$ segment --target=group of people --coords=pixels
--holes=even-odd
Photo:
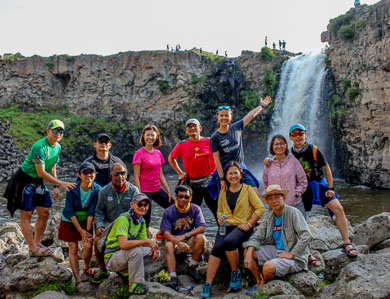
[[[286,50],[286,42],[284,39],[283,41],[279,40],[279,50]],[[265,36],[264,43],[266,48],[268,45],[268,36]],[[272,44],[273,50],[276,50],[276,45],[274,41]]]
[[[165,239],[165,253],[164,258],[169,275],[168,286],[176,290],[178,286],[176,271],[176,259],[184,253],[186,257],[188,274],[197,283],[203,279],[196,270],[207,243],[204,233],[206,225],[201,206],[204,200],[214,217],[219,228],[208,263],[206,278],[200,298],[210,298],[214,279],[222,261],[227,259],[231,268],[230,291],[241,290],[240,256],[244,256],[244,265],[253,273],[257,283],[246,292],[250,295],[256,294],[257,287],[275,278],[306,269],[310,263],[318,267],[319,261],[309,253],[309,243],[312,237],[306,221],[306,211],[310,211],[313,202],[327,207],[336,216],[336,223],[344,241],[343,249],[349,256],[356,256],[357,252],[348,235],[347,221],[342,207],[334,190],[332,174],[326,159],[319,149],[306,141],[307,133],[304,125],[296,124],[290,127],[289,136],[294,145],[289,152],[286,138],[279,134],[272,138],[269,151],[273,158],[266,158],[263,176],[264,192],[260,192],[258,180],[245,165],[242,138],[242,132],[249,122],[273,101],[268,96],[242,119],[233,123],[233,109],[227,105],[218,106],[217,111],[218,128],[209,139],[201,136],[202,127],[198,119],[189,119],[186,123],[187,139],[178,143],[168,156],[168,162],[179,177],[179,182],[172,194],[162,169],[165,160],[158,148],[162,143],[158,127],[150,123],[143,129],[140,140],[141,147],[133,155],[134,185],[128,181],[128,170],[123,161],[111,154],[111,138],[105,133],[98,134],[94,141],[95,153],[84,161],[79,168],[76,182],[65,182],[57,178],[56,171],[61,149],[59,142],[65,134],[65,125],[59,120],[50,121],[46,130],[47,135],[33,145],[28,156],[19,169],[12,177],[6,189],[7,207],[11,214],[20,209],[20,220],[22,232],[29,247],[30,257],[46,257],[52,255],[52,251],[40,243],[46,226],[52,201],[50,193],[43,180],[53,183],[54,201],[59,199],[58,187],[63,187],[67,191],[58,234],[60,239],[68,242],[70,265],[77,283],[81,282],[78,256],[80,240],[83,246],[83,271],[93,277],[92,282],[100,283],[109,277],[109,270],[128,278],[130,294],[145,294],[148,290],[144,278],[144,269],[159,257],[159,247],[150,237],[149,226],[153,214],[152,200],[164,209],[156,239]],[[93,250],[99,264],[100,271],[92,270],[90,263]],[[38,214],[34,230],[31,224],[31,217],[35,209]],[[181,156],[184,170],[177,163]],[[269,206],[268,214],[263,215],[266,210],[264,202]]]

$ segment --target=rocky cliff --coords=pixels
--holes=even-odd
[[[390,0],[383,0],[372,6],[363,5],[352,9],[344,15],[331,20],[326,32],[322,33],[322,42],[328,41],[330,47],[327,51],[329,61],[335,77],[338,95],[332,97],[333,118],[332,123],[340,137],[341,145],[344,150],[344,175],[349,181],[377,187],[390,188],[390,120],[389,116],[390,104]]]

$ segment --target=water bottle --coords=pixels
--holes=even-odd
[[[225,235],[226,233],[226,220],[221,227],[220,225],[219,232],[220,235]],[[225,219],[226,218],[225,214],[224,214],[221,216]]]

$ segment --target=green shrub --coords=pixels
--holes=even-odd
[[[341,15],[335,18],[330,20],[330,30],[333,35],[336,35],[338,32],[341,26],[344,25],[349,24],[352,18],[352,16],[348,14],[343,14],[345,15]]]
[[[351,88],[351,81],[349,79],[345,78],[344,77],[341,81],[341,84],[344,90],[347,90],[350,86]]]
[[[170,88],[170,87],[167,81],[163,80],[158,80],[157,83],[159,86],[160,91],[164,94],[166,95],[169,94]]]
[[[264,62],[266,62],[270,61],[276,56],[273,51],[269,48],[267,47],[263,47],[260,52],[260,60]]]
[[[251,110],[258,106],[259,104],[259,100],[257,92],[253,90],[242,90],[240,93],[243,102],[246,109]]]
[[[74,57],[73,59],[73,56],[66,54],[65,56],[65,60],[69,62],[73,61]]]
[[[327,54],[324,58],[324,63],[327,68],[331,68],[331,61],[328,55]]]
[[[360,94],[360,90],[359,87],[349,87],[347,91],[346,90],[346,95],[348,99],[352,101],[355,100],[356,97]]]
[[[339,38],[341,38],[345,40],[352,40],[354,38],[355,34],[355,33],[354,29],[352,25],[345,25],[341,26],[337,33]]]
[[[54,62],[52,61],[48,61],[47,60],[46,65],[50,70],[54,65]]]
[[[274,96],[275,92],[275,88],[277,84],[276,75],[273,70],[272,68],[266,68],[264,73],[264,77],[262,82],[265,87],[265,88],[262,93],[261,96],[264,97],[268,95],[272,97]]]

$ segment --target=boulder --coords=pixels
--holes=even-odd
[[[338,298],[348,299],[363,298],[367,299],[374,298],[390,298],[390,272],[387,270],[390,269],[390,256],[389,252],[384,254],[372,254],[359,256],[358,260],[347,265],[342,269],[337,279],[334,283],[323,288],[319,299]]]
[[[145,284],[149,287],[149,291],[146,295],[142,296],[139,296],[133,295],[128,298],[135,299],[152,299],[156,298],[163,299],[169,299],[173,298],[178,299],[194,299],[198,297],[196,297],[187,295],[183,293],[179,293],[170,288],[164,286],[159,283],[155,282],[148,282]]]
[[[32,299],[69,299],[69,297],[59,292],[53,291],[46,291],[44,292],[39,294],[33,297]]]
[[[290,283],[297,289],[303,293],[304,295],[311,296],[317,293],[319,288],[318,289],[319,280],[317,275],[311,271],[301,271],[296,273],[290,274],[284,278]]]
[[[59,212],[57,212],[50,220],[47,225],[45,232],[42,238],[42,244],[44,244],[46,246],[51,245],[53,242],[55,236],[58,235],[58,231],[59,225],[61,221],[61,213]]]
[[[340,272],[346,265],[350,263],[358,260],[365,254],[369,254],[369,247],[366,245],[355,246],[359,253],[357,257],[350,257],[346,254],[340,249],[332,250],[328,251],[323,254],[323,257],[325,261],[325,267],[324,272],[326,275],[330,275],[337,276]]]
[[[102,282],[99,286],[96,294],[96,298],[98,299],[113,298],[115,293],[119,291],[122,287],[127,288],[128,286],[127,282],[125,282],[121,277],[114,275],[113,277],[111,274],[110,278]]]
[[[275,295],[277,296],[272,296],[272,299],[305,299],[305,296],[303,295]]]
[[[364,244],[370,246],[370,248],[377,244],[390,238],[390,212],[383,212],[383,213],[371,217],[363,223],[355,227],[354,226],[353,240],[356,245],[362,245]]]
[[[386,240],[381,242],[374,246],[373,250],[375,250],[375,251],[387,248],[390,248],[390,239],[388,239]]]
[[[300,295],[299,291],[287,282],[282,280],[273,280],[259,287],[261,293],[264,294],[272,296],[279,295]]]
[[[24,238],[20,227],[17,223],[13,222],[7,222],[0,225],[0,236],[2,236],[6,233],[11,232],[15,233],[19,240],[23,240]]]
[[[315,273],[316,274],[318,274],[324,271],[325,265],[325,263],[321,254],[319,253],[321,252],[316,251],[312,250],[314,251],[311,251],[311,254],[320,261],[321,265],[319,266],[314,266],[310,264],[308,266],[309,270]]]
[[[80,295],[91,296],[95,297],[98,289],[98,285],[92,283],[88,281],[87,282],[83,282],[77,285],[78,294]]]

